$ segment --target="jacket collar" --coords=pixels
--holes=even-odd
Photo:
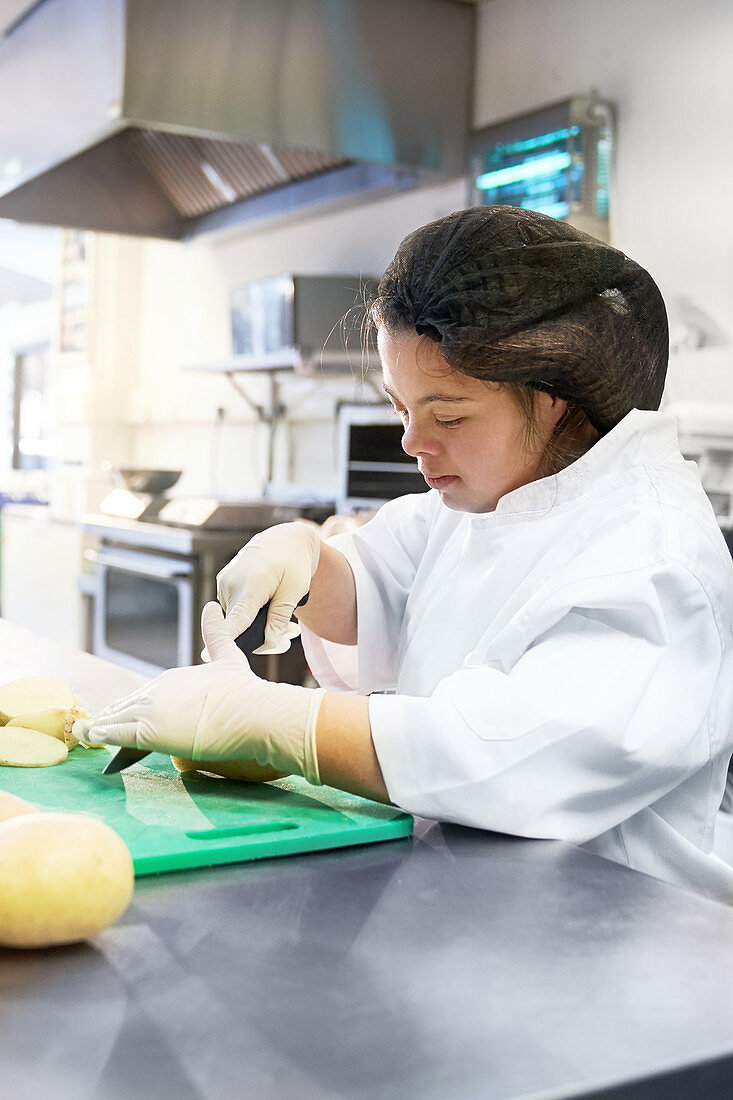
[[[529,483],[508,493],[500,499],[494,512],[471,515],[472,522],[481,524],[494,517],[528,516],[533,513],[546,514],[548,510],[572,502],[589,493],[599,493],[604,481],[612,481],[614,489],[627,479],[638,478],[640,466],[663,459],[680,458],[677,437],[677,421],[672,415],[659,412],[633,409],[614,428],[601,438],[581,457],[558,473]]]

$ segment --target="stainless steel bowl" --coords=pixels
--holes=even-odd
[[[126,488],[133,492],[152,494],[162,494],[176,484],[182,474],[182,470],[164,470],[156,469],[111,467],[112,476]]]

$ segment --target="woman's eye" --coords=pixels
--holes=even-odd
[[[465,418],[458,418],[446,420],[442,420],[434,417],[436,424],[446,428],[450,428],[455,427],[461,424]]]

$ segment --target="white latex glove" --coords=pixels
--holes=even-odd
[[[93,743],[104,743],[171,754],[195,760],[252,760],[288,774],[298,773],[314,784],[320,784],[315,739],[317,717],[324,690],[270,682],[257,678],[228,632],[220,605],[212,601],[202,609],[202,633],[212,659],[208,664],[168,670],[102,711],[92,720],[86,738]]]
[[[319,561],[320,547],[319,530],[313,525],[298,520],[275,526],[255,535],[217,576],[217,597],[226,614],[226,627],[230,636],[235,639],[250,625],[260,608],[271,600],[263,644],[255,653],[284,653],[290,646],[291,640],[300,634],[300,625],[291,621],[295,607],[308,592]]]

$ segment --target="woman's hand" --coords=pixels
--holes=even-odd
[[[255,535],[217,576],[217,596],[226,613],[226,627],[230,638],[236,638],[250,625],[260,608],[270,601],[264,644],[256,653],[283,653],[289,648],[292,638],[298,636],[301,628],[291,620],[296,606],[309,591],[312,578],[318,566],[321,545],[318,527],[310,523],[296,521],[278,525]]]
[[[315,742],[316,721],[324,690],[268,682],[257,677],[235,644],[217,603],[207,603],[202,612],[202,632],[211,660],[209,664],[168,670],[131,694],[101,711],[92,722],[87,738],[92,741],[172,754],[194,760],[253,760],[289,774],[298,773],[313,783],[320,783]]]

